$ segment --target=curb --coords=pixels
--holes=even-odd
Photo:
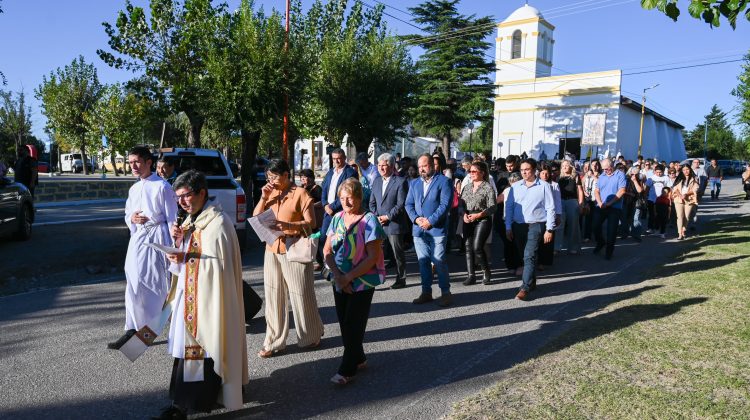
[[[57,207],[76,206],[102,204],[121,203],[125,203],[127,199],[116,198],[118,199],[111,199],[89,200],[72,201],[54,202],[48,202],[36,203],[34,206],[37,208],[46,208]]]

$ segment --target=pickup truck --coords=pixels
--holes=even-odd
[[[220,151],[212,149],[188,148],[169,148],[160,150],[162,155],[174,159],[175,167],[179,174],[191,169],[198,170],[206,176],[209,191],[209,198],[217,201],[221,206],[226,214],[230,216],[234,223],[241,250],[245,250],[247,234],[246,209],[246,195],[243,189],[235,179],[235,175],[231,170],[228,161]]]

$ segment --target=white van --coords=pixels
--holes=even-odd
[[[83,172],[82,154],[78,153],[73,153],[71,154],[62,154],[60,157],[61,171],[64,172],[78,173]],[[89,173],[93,172],[90,160],[86,165]]]

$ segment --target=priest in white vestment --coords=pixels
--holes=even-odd
[[[170,276],[166,256],[161,252],[144,244],[155,243],[172,246],[170,227],[175,223],[177,212],[176,197],[172,188],[168,183],[152,171],[153,158],[149,148],[138,145],[129,152],[128,159],[133,174],[138,177],[138,181],[130,188],[125,208],[125,220],[130,232],[130,238],[125,263],[126,286],[125,295],[125,325],[126,335],[107,346],[112,349],[118,349],[135,331],[140,329],[160,315],[170,286]]]
[[[243,404],[242,386],[248,383],[248,366],[242,293],[242,269],[239,245],[232,221],[222,210],[218,203],[209,202],[205,175],[192,169],[180,175],[173,184],[179,205],[189,214],[181,226],[172,226],[172,236],[181,253],[167,255],[171,262],[170,271],[178,276],[170,295],[179,297],[174,302],[168,341],[168,351],[175,358],[170,385],[171,407],[165,409],[160,418],[180,419],[193,412],[209,412],[217,402],[230,410],[240,409]]]

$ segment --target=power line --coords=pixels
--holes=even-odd
[[[701,67],[728,63],[744,61],[743,59],[736,59],[732,60],[728,60],[708,63],[683,66],[672,67],[668,68],[651,70],[636,72],[623,73],[623,76],[630,75],[634,75],[651,73],[667,71],[683,69]]]

